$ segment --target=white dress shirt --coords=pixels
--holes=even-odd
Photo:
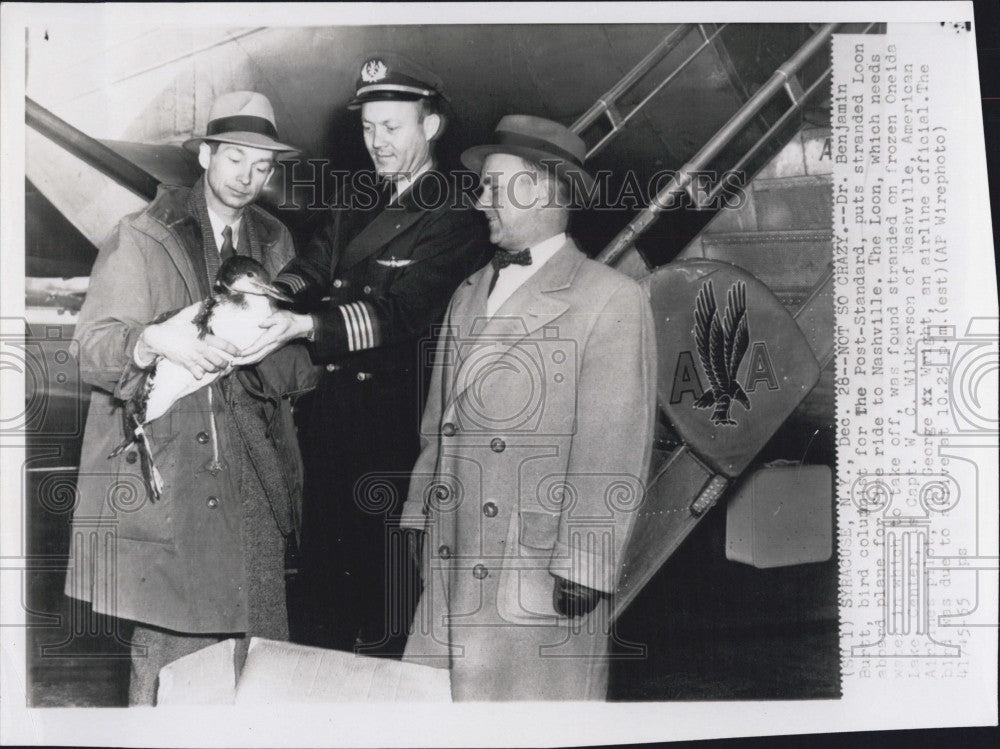
[[[221,252],[224,240],[222,232],[227,225],[225,221],[208,207],[208,213],[215,241],[217,251]],[[239,249],[239,232],[242,219],[242,214],[236,221],[229,225],[232,230],[232,240],[234,251]]]
[[[509,297],[539,270],[566,242],[566,233],[562,232],[541,242],[530,248],[532,261],[530,265],[511,264],[500,270],[495,287],[487,299],[487,315],[492,317]]]

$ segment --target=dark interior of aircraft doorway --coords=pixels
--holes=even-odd
[[[155,31],[123,49],[99,87],[73,89],[72,56],[64,55],[61,86],[53,69],[28,74],[26,215],[27,328],[25,352],[27,457],[24,468],[28,557],[37,561],[27,571],[29,701],[36,706],[109,706],[126,704],[129,628],[63,595],[82,430],[90,391],[76,371],[72,332],[99,244],[121,217],[149,200],[142,181],[192,184],[200,173],[194,156],[178,145],[202,126],[211,96],[237,88],[263,91],[274,102],[278,121],[304,153],[269,182],[262,204],[288,224],[299,246],[316,226],[317,212],[287,208],[304,189],[307,159],[324,157],[334,169],[362,169],[368,160],[355,113],[345,106],[354,94],[355,61],[368,50],[391,50],[434,68],[448,91],[451,112],[439,155],[445,160],[489,139],[502,115],[526,112],[559,121],[583,137],[606,204],[574,215],[570,230],[587,254],[637,279],[649,290],[657,324],[659,414],[644,522],[649,532],[630,541],[612,636],[610,700],[813,699],[839,696],[834,410],[829,65],[832,32],[879,33],[871,24],[675,25],[264,28],[186,39],[174,29]],[[720,308],[729,282],[748,285],[753,303],[746,387],[754,411],[733,404],[734,421],[770,420],[723,449],[687,416],[708,383],[700,383],[688,330],[669,329],[668,317],[694,313],[695,295],[678,291],[683,274],[716,272]],[[117,129],[102,127],[100,102],[126,100],[140,87],[156,87]],[[297,556],[291,553],[287,573],[292,634],[311,614],[296,589]],[[767,345],[765,331],[780,324],[800,341],[794,352]],[[793,369],[800,383],[773,408],[764,405]],[[706,479],[689,487],[678,477],[694,465]]]

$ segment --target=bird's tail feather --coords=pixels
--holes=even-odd
[[[164,487],[162,476],[156,467],[149,442],[148,436],[142,426],[138,425],[135,430],[137,440],[140,446],[140,455],[143,474],[152,496],[153,501],[158,500],[162,495]]]
[[[122,410],[123,430],[125,434],[125,439],[116,447],[112,451],[108,456],[109,460],[118,456],[136,442],[137,438],[134,428],[138,423],[128,404],[126,404],[126,408]]]
[[[133,436],[127,436],[124,441],[117,446],[108,456],[109,460],[118,456],[134,443],[137,439]]]

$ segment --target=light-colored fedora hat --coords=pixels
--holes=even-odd
[[[570,175],[576,174],[587,190],[593,189],[594,179],[582,168],[586,153],[586,146],[583,140],[564,125],[544,118],[528,115],[507,115],[502,118],[496,127],[494,143],[470,148],[462,153],[461,161],[469,169],[480,173],[485,158],[490,154],[503,153],[512,154],[543,165],[553,164],[558,177],[570,183]]]
[[[292,156],[300,151],[296,147],[279,142],[273,108],[267,97],[260,93],[249,91],[237,91],[221,95],[214,101],[210,111],[205,135],[190,138],[182,145],[189,151],[196,152],[202,141],[223,142],[281,152],[278,156]]]

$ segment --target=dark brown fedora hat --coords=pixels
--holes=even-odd
[[[495,130],[495,143],[468,148],[461,156],[462,163],[469,169],[480,172],[485,159],[489,154],[506,153],[522,157],[543,166],[554,165],[557,176],[571,184],[570,176],[576,174],[588,191],[593,188],[594,180],[582,167],[586,154],[586,146],[583,140],[568,128],[554,121],[530,115],[507,115],[501,119]]]

